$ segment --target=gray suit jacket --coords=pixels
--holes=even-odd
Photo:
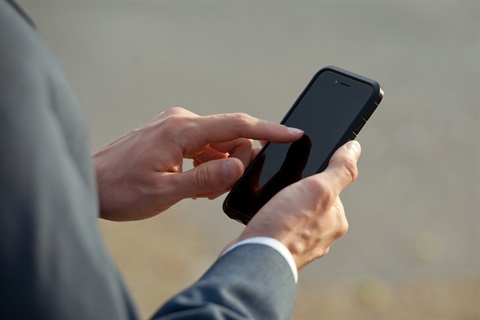
[[[108,255],[97,229],[98,207],[97,191],[88,138],[82,111],[61,69],[25,14],[11,1],[0,0],[0,260],[0,319],[36,318],[40,319],[137,319],[135,307],[116,267]],[[286,319],[292,316],[295,294],[295,285],[289,266],[281,255],[271,248],[261,245],[246,245],[233,250],[218,260],[199,281],[169,301],[155,314],[154,318],[178,319],[203,318],[235,319],[242,318],[271,319]]]

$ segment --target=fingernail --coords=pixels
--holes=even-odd
[[[237,165],[233,159],[225,159],[224,163],[222,165],[222,175],[225,181],[230,181],[234,179],[234,173]]]
[[[361,148],[360,144],[355,140],[352,140],[348,142],[346,146],[348,150],[352,152],[356,160],[358,160],[359,156],[360,156]]]
[[[293,134],[296,135],[305,133],[304,132],[304,131],[300,129],[296,128],[288,127],[288,131]]]

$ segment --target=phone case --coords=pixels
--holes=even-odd
[[[288,119],[310,88],[320,74],[326,71],[330,71],[356,81],[362,82],[373,88],[373,93],[365,105],[365,106],[354,120],[348,129],[346,129],[342,137],[331,152],[328,158],[342,145],[348,141],[355,139],[361,129],[373,113],[381,101],[384,95],[383,90],[377,81],[373,80],[343,69],[333,66],[327,66],[318,71],[297,99],[280,123],[284,123]],[[244,174],[231,190],[223,203],[223,210],[229,217],[242,223],[247,224],[256,212],[241,212],[233,208],[229,203],[232,196],[240,184],[244,177],[248,175],[256,159],[254,159],[246,169]],[[269,145],[269,143],[266,144],[257,156],[257,159]],[[321,172],[325,169],[327,164],[323,164],[317,172]],[[348,85],[345,83],[339,83],[339,85]],[[249,199],[245,199],[245,201],[249,201]]]

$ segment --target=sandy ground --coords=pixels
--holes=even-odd
[[[360,179],[342,194],[350,225],[349,234],[334,245],[328,256],[300,273],[296,319],[480,319],[480,243],[479,126],[480,95],[480,4],[476,1],[363,1],[319,2],[221,1],[20,1],[36,22],[40,31],[62,63],[83,105],[92,134],[92,148],[96,149],[144,123],[153,116],[171,106],[183,106],[201,115],[240,111],[278,122],[314,73],[323,66],[333,64],[378,80],[385,88],[385,100],[358,137],[364,151],[360,164]],[[191,283],[206,270],[226,243],[242,230],[240,225],[224,216],[219,200],[187,200],[152,220],[133,223],[101,223],[101,230],[145,317],[152,313],[167,298]]]

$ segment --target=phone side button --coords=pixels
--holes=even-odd
[[[362,116],[362,119],[360,119],[359,123],[353,130],[353,131],[357,136],[358,134],[363,127],[366,122],[366,121]]]
[[[354,140],[355,140],[356,136],[357,136],[354,132],[350,132],[350,134],[347,138],[347,141]]]
[[[368,120],[373,113],[376,109],[377,108],[379,103],[377,103],[375,102],[370,108],[367,112],[364,113],[363,117]]]

